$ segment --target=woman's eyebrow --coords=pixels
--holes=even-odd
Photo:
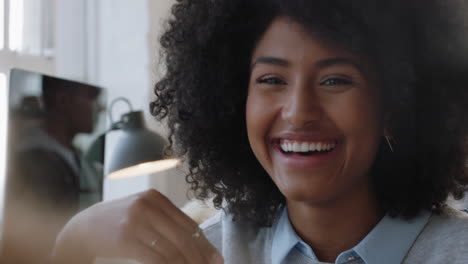
[[[351,59],[344,57],[334,57],[320,60],[315,63],[315,66],[319,68],[324,68],[339,65],[347,65],[351,66],[355,68],[363,74],[364,74],[364,70],[362,65]],[[250,70],[252,71],[255,66],[259,64],[264,64],[275,65],[283,67],[287,67],[292,64],[287,60],[282,58],[276,57],[266,56],[268,57],[260,57],[255,60],[251,65]]]
[[[277,57],[259,57],[261,58],[257,58],[251,65],[250,69],[253,70],[254,67],[258,64],[267,64],[280,66],[284,67],[288,67],[290,64],[290,62],[284,59]]]
[[[320,60],[314,64],[319,68],[324,68],[332,66],[341,65],[347,65],[351,66],[355,68],[363,74],[364,74],[364,70],[362,66],[362,65],[351,59],[344,57],[335,57],[333,58],[329,58],[321,60]]]

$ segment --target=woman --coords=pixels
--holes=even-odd
[[[425,10],[410,1],[370,1],[318,0],[314,1],[180,0],[173,8],[167,30],[161,40],[167,71],[155,87],[156,99],[151,106],[156,117],[167,120],[171,133],[171,144],[178,154],[186,157],[190,170],[187,179],[201,199],[214,194],[214,204],[219,207],[226,201],[226,209],[202,225],[204,236],[197,229],[197,225],[155,191],[96,206],[75,217],[63,231],[57,242],[56,258],[73,253],[72,248],[88,256],[117,256],[137,259],[144,263],[222,263],[261,263],[467,263],[468,217],[444,205],[448,194],[460,199],[468,183],[466,143],[468,133],[466,75],[461,71],[464,60],[452,30],[457,21],[453,15],[447,24],[440,5],[425,0]],[[81,239],[87,242],[86,247],[73,243]]]

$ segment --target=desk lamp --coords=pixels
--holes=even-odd
[[[128,178],[142,175],[146,175],[170,169],[175,167],[181,162],[177,159],[165,159],[164,154],[164,148],[167,143],[165,139],[158,134],[147,129],[145,125],[142,111],[134,111],[131,104],[127,98],[119,97],[112,101],[109,108],[109,113],[111,124],[111,128],[98,138],[91,147],[89,153],[100,153],[101,160],[104,160],[103,144],[105,135],[112,131],[120,133],[117,144],[113,147],[108,164],[106,171],[107,178],[112,179]],[[130,107],[130,111],[122,115],[120,121],[114,122],[112,115],[112,109],[115,103],[123,101]]]

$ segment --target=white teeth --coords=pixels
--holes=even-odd
[[[323,145],[320,141],[316,146],[317,151],[323,151],[323,147],[322,149]]]
[[[282,151],[287,152],[300,152],[321,151],[329,151],[335,148],[336,144],[335,143],[313,142],[301,142],[284,140],[280,145]]]
[[[280,144],[281,150],[285,152],[288,152],[288,147],[286,143],[282,143],[284,144]]]
[[[310,143],[309,146],[309,151],[316,151],[316,144],[314,143]]]
[[[294,142],[293,144],[292,151],[295,152],[300,152],[301,150],[298,142]]]
[[[308,152],[309,150],[309,144],[307,142],[303,142],[301,145],[301,152]]]

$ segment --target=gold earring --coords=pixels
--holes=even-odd
[[[394,151],[392,145],[388,136],[385,136],[385,138],[390,149],[393,154]]]

